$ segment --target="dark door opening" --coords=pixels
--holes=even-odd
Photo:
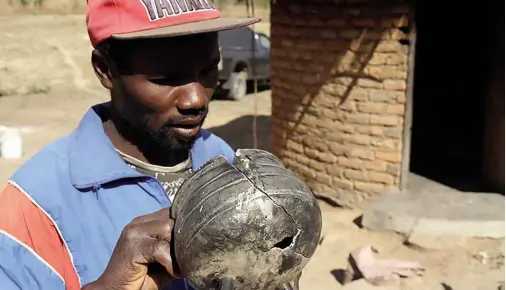
[[[462,191],[490,192],[491,188],[484,178],[485,144],[485,131],[488,110],[487,101],[490,97],[493,79],[501,81],[493,75],[504,71],[504,1],[485,0],[480,2],[458,2],[416,1],[415,10],[415,19],[417,31],[413,99],[413,112],[410,160],[410,171]],[[502,106],[504,107],[504,77],[502,77]],[[504,116],[501,123],[504,129]],[[504,150],[502,154],[504,163]]]

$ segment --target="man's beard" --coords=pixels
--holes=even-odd
[[[130,121],[112,107],[110,110],[110,116],[113,120],[119,133],[131,143],[137,146],[145,155],[158,154],[163,153],[168,154],[180,152],[188,152],[191,148],[197,138],[198,134],[194,136],[189,137],[177,135],[171,128],[178,127],[178,124],[183,121],[189,119],[195,119],[199,118],[202,120],[199,128],[199,132],[208,112],[207,108],[200,110],[194,114],[180,117],[175,120],[168,120],[156,131],[151,130],[148,126],[146,122],[139,121],[135,122]]]
[[[164,123],[162,127],[156,132],[148,130],[148,128],[145,128],[145,132],[148,132],[149,139],[152,144],[156,146],[163,151],[177,151],[190,150],[194,143],[198,135],[190,137],[180,136],[174,133],[175,132],[170,129],[178,126],[178,123],[186,119],[188,119],[185,116],[177,120],[170,120]],[[207,109],[201,113],[202,122],[199,126],[199,132],[203,123],[207,114]]]

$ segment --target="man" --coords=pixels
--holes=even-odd
[[[92,65],[101,84],[111,92],[111,102],[97,105],[90,109],[73,132],[43,149],[16,172],[0,195],[0,289],[5,290],[113,289],[118,290],[160,289],[168,278],[180,278],[171,261],[170,242],[173,221],[168,217],[171,199],[188,172],[199,167],[214,156],[223,155],[230,161],[235,157],[233,151],[224,141],[201,128],[207,113],[208,104],[217,82],[217,66],[220,59],[216,31],[249,25],[259,19],[224,19],[209,0],[88,0],[87,22],[90,39],[93,46]],[[184,279],[175,279],[170,289],[190,289]]]

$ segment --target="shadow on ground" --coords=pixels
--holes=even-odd
[[[331,270],[331,273],[340,285],[343,285],[346,278],[345,279],[346,274],[346,270],[344,269],[333,269],[335,270]]]
[[[222,126],[214,127],[208,129],[209,131],[223,139],[235,150],[243,148],[253,148],[253,125],[254,115],[247,115],[236,119]],[[258,149],[270,151],[270,116],[261,115],[256,117],[257,129],[256,128],[258,144]]]

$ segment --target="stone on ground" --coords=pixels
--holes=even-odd
[[[463,236],[456,235],[450,234],[441,234],[437,233],[435,234],[429,233],[425,233],[414,231],[408,236],[407,241],[408,245],[413,245],[420,248],[430,250],[441,250],[450,248],[458,246],[459,247],[465,247],[465,246],[469,239]]]
[[[505,229],[504,210],[504,196],[491,193],[467,193],[451,190],[412,193],[400,192],[387,195],[366,205],[362,221],[364,227],[375,230],[390,230],[408,235],[425,234],[434,236],[441,235],[451,235],[467,237],[490,238],[504,238]]]

